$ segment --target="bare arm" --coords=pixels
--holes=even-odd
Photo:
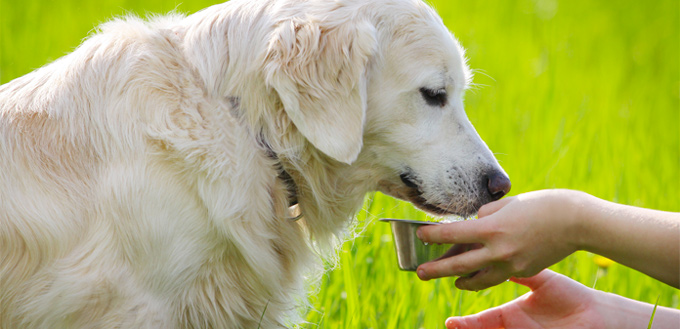
[[[574,237],[579,249],[589,251],[612,259],[620,263],[640,271],[676,288],[680,288],[680,213],[673,213],[646,209],[612,203],[587,195],[584,204],[577,218],[577,222],[583,234]]]
[[[479,212],[479,220],[461,222],[421,228],[418,233],[423,241],[438,243],[465,243],[481,245],[481,248],[451,257],[421,265],[418,270],[419,277],[425,280],[444,276],[463,275],[480,271],[471,278],[464,277],[457,280],[456,284],[460,289],[479,290],[501,283],[511,277],[530,277],[567,256],[577,250],[585,250],[600,254],[649,275],[677,288],[680,280],[680,214],[645,209],[620,205],[599,199],[582,192],[567,190],[546,190],[527,193],[494,202],[484,206]]]

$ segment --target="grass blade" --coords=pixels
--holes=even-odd
[[[658,304],[659,303],[660,295],[659,295],[655,304],[654,307],[647,329],[651,329],[652,327],[653,321]]]

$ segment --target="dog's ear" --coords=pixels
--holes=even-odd
[[[366,106],[366,80],[365,75],[367,64],[374,53],[377,45],[375,28],[367,22],[345,23],[329,26],[311,19],[305,21],[292,19],[280,23],[269,42],[265,66],[266,82],[276,90],[290,119],[306,139],[318,149],[327,155],[339,161],[350,164],[355,161],[362,148]]]

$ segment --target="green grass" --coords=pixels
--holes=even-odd
[[[477,71],[474,82],[478,85],[466,95],[466,107],[469,118],[512,178],[514,194],[532,190],[557,187],[579,189],[614,202],[671,211],[680,211],[680,51],[680,8],[677,0],[649,1],[527,0],[511,1],[489,0],[432,1],[450,29],[467,49],[470,66]],[[526,292],[525,288],[508,283],[477,293],[459,291],[453,286],[454,278],[420,282],[413,273],[398,272],[388,225],[375,221],[381,217],[423,218],[423,214],[409,205],[378,194],[369,195],[358,219],[357,237],[342,246],[336,266],[310,289],[313,308],[308,314],[306,328],[441,328],[446,317],[474,313],[508,301]],[[183,4],[162,0],[116,1],[105,0],[93,2],[80,0],[45,1],[0,0],[0,82],[5,83],[69,52],[99,23],[128,11],[142,15],[173,10],[190,13],[208,5],[211,1],[193,1]],[[594,288],[652,303],[677,308],[680,304],[680,292],[616,263],[604,272],[595,265],[590,254],[577,252],[552,268]]]

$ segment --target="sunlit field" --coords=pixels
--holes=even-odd
[[[466,95],[466,113],[510,176],[513,184],[511,195],[538,189],[555,188],[579,189],[604,199],[626,204],[670,211],[680,211],[680,10],[678,1],[540,0],[443,0],[431,2],[450,30],[467,50],[470,65],[475,71],[474,86]],[[528,290],[511,282],[480,292],[461,292],[454,287],[454,277],[421,283],[413,272],[399,272],[388,225],[377,221],[381,217],[426,219],[425,215],[407,204],[378,193],[369,195],[353,229],[348,234],[356,237],[343,244],[336,260],[320,280],[310,283],[310,307],[303,328],[441,328],[447,316],[475,313],[511,300]],[[72,51],[97,25],[116,15],[132,13],[142,16],[174,10],[191,14],[215,1],[188,1],[184,3],[160,0],[112,1],[63,0],[59,1],[0,0],[0,82],[5,83]],[[617,263],[603,269],[595,263],[591,254],[579,251],[552,268],[591,287],[647,302],[676,308],[680,306],[680,292]]]

